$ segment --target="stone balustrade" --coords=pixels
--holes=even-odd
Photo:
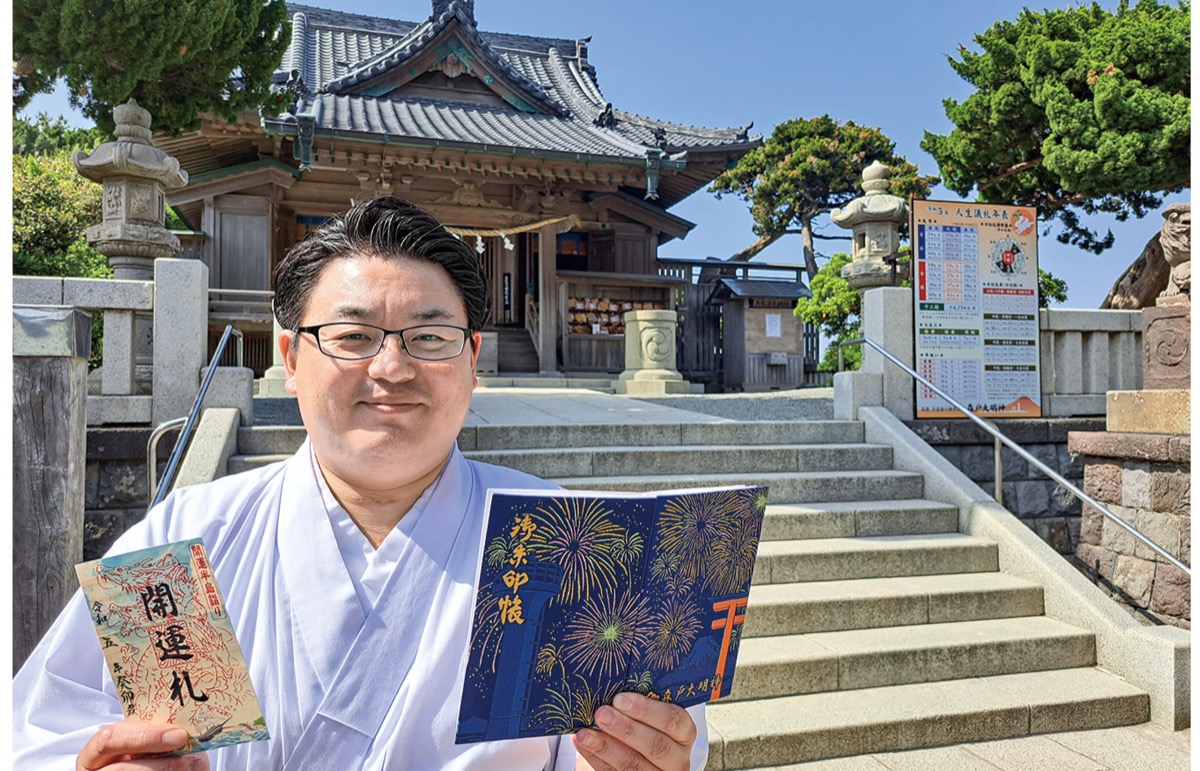
[[[1141,311],[1044,309],[1040,313],[1040,358],[1043,417],[1064,417],[1104,415],[1106,410],[1106,392],[1111,391],[1140,389],[1143,381]]]
[[[208,316],[208,268],[198,260],[161,258],[154,261],[154,281],[14,276],[13,301],[15,305],[66,306],[104,314],[104,346],[99,392],[87,396],[86,425],[156,425],[188,414],[196,397],[207,358]],[[222,367],[204,406],[236,407],[241,411],[243,424],[252,421],[252,373],[248,370]],[[137,349],[135,317],[136,313],[153,313],[152,338],[153,368],[149,390],[137,381],[135,370]]]

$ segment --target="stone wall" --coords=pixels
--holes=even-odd
[[[1190,436],[1120,433],[1084,433],[1071,436],[1071,446],[1084,457],[1084,491],[1181,561],[1190,565]],[[1083,513],[1081,537],[1077,552],[1078,563],[1096,585],[1146,623],[1171,624],[1190,629],[1190,581],[1187,575],[1142,544],[1127,531],[1088,505]]]
[[[1004,505],[1060,554],[1073,556],[1080,541],[1081,525],[1081,502],[1005,446],[1001,453],[1002,463]],[[1084,485],[1084,468],[1082,458],[1071,453],[1067,447],[1068,432],[1104,429],[1104,418],[1000,419],[993,421],[1005,436],[1013,440],[1036,458],[1079,487]],[[993,494],[995,486],[994,439],[968,420],[932,419],[907,422],[911,429],[984,490]]]
[[[150,428],[90,428],[87,433],[83,559],[88,560],[100,558],[123,532],[144,517],[149,501],[146,455]],[[165,469],[178,432],[168,432],[159,442],[157,455],[159,474]]]

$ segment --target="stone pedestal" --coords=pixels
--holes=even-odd
[[[1177,295],[1172,298],[1159,298],[1159,305],[1142,310],[1143,334],[1143,387],[1148,390],[1179,389],[1185,390],[1190,388],[1190,304],[1184,297]]]
[[[624,314],[625,330],[625,369],[613,383],[615,393],[634,396],[659,396],[667,394],[689,393],[691,388],[676,369],[676,331],[677,315],[674,311],[658,310],[629,311]]]

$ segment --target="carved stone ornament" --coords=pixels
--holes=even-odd
[[[1159,304],[1166,304],[1162,301],[1170,297],[1172,302],[1190,302],[1190,204],[1173,204],[1167,208],[1163,215],[1165,220],[1161,233],[1160,241],[1164,257],[1171,268],[1170,276],[1167,287],[1159,299]]]
[[[674,369],[675,357],[675,339],[670,330],[662,327],[643,328],[641,336],[641,346],[646,366],[656,366],[670,369]]]
[[[1143,309],[1143,387],[1148,390],[1177,389],[1190,389],[1190,303],[1184,301]]]

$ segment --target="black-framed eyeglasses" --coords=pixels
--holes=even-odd
[[[369,359],[380,353],[387,335],[398,335],[405,351],[415,359],[434,361],[450,359],[458,356],[463,352],[470,329],[449,325],[422,325],[396,330],[388,330],[374,325],[352,322],[333,322],[297,328],[297,332],[311,334],[316,339],[319,350],[326,356],[344,360],[358,360]]]

